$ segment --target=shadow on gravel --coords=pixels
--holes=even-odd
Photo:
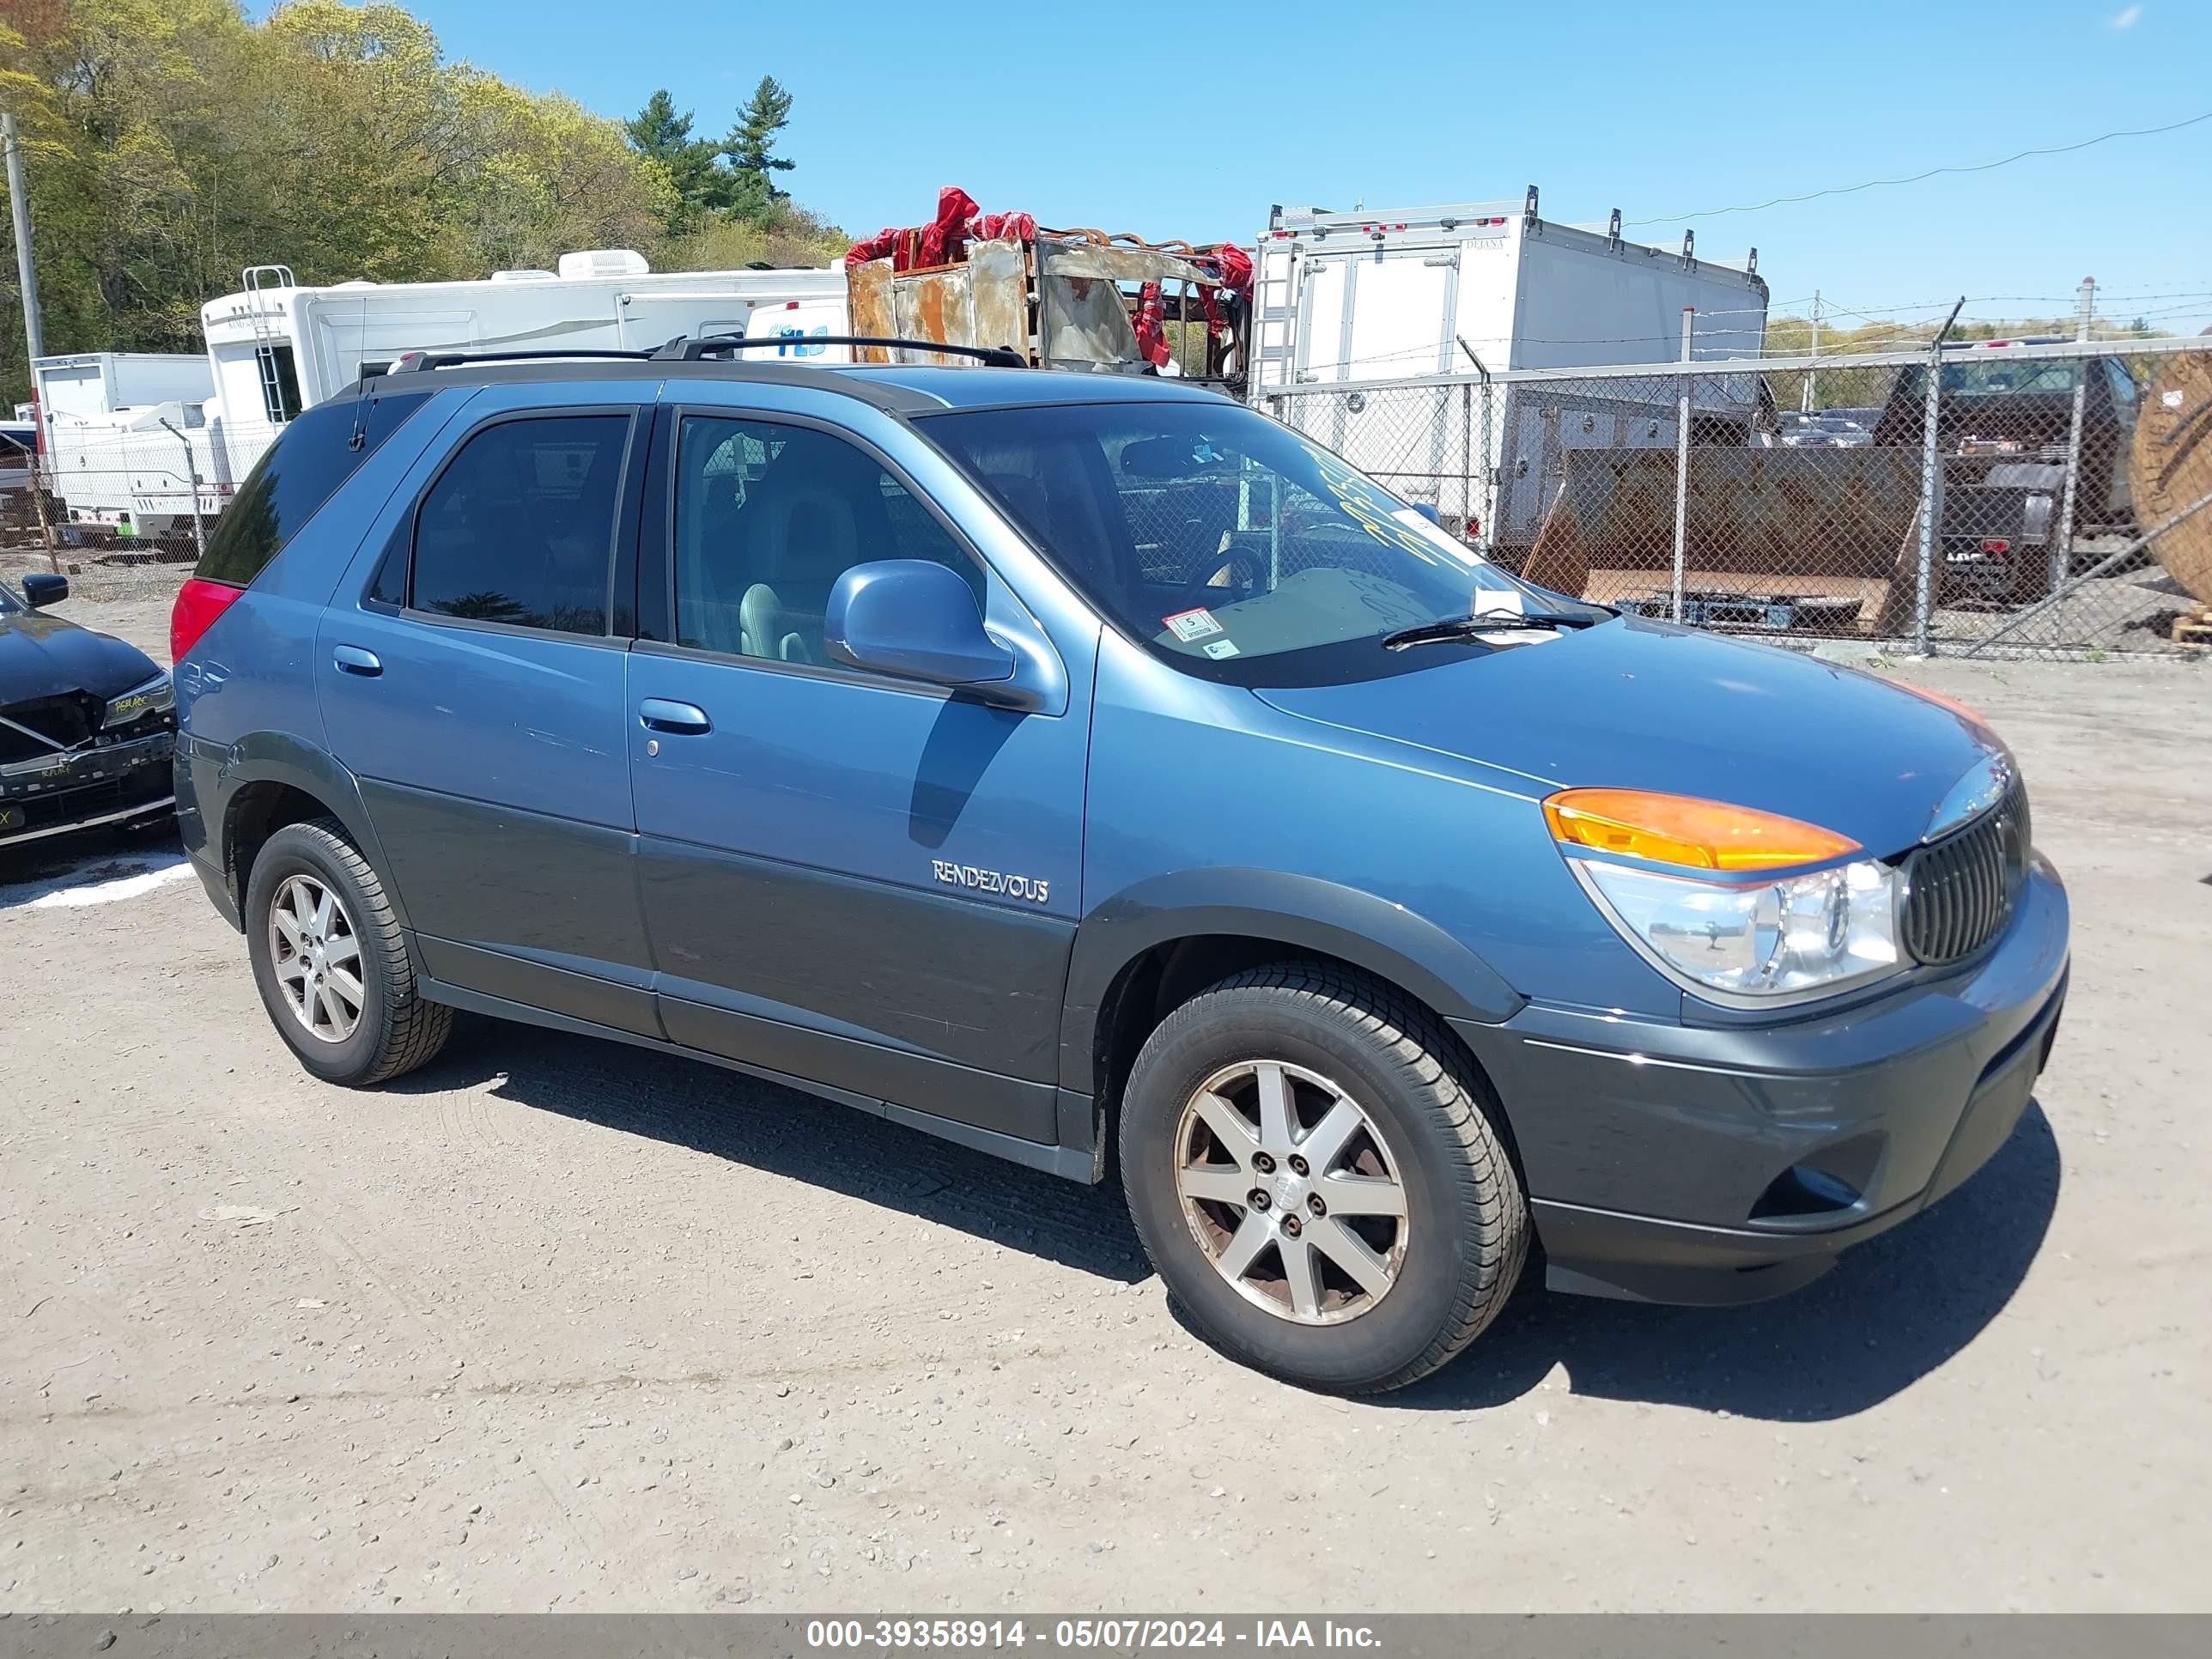
[[[1521,1294],[1465,1355],[1430,1380],[1373,1402],[1385,1407],[1469,1410],[1505,1403],[1533,1389],[1556,1364],[1564,1364],[1574,1394],[1681,1406],[1776,1421],[1819,1421],[1854,1415],[1901,1391],[1966,1347],[2006,1304],[2023,1279],[2045,1236],[2061,1183],[2061,1152],[2040,1105],[2033,1103],[2014,1135],[1981,1171],[1932,1209],[1846,1254],[1829,1273],[1795,1295],[1735,1309],[1684,1309],[1551,1294]]]
[[[1983,1170],[1935,1208],[1847,1254],[1830,1273],[1793,1296],[1735,1309],[1686,1309],[1524,1291],[1465,1356],[1425,1382],[1368,1402],[1381,1408],[1474,1410],[1516,1400],[1563,1364],[1575,1394],[1681,1406],[1776,1421],[1818,1421],[1856,1414],[1906,1388],[1966,1346],[2012,1297],[2043,1242],[2062,1182],[2059,1149],[2040,1106],[2033,1103],[2013,1137]],[[1151,1276],[1115,1184],[1085,1188],[720,1067],[607,1042],[461,1015],[446,1052],[422,1070],[384,1086],[395,1092],[426,1094],[488,1081],[501,1099],[683,1146],[961,1230],[986,1241],[1121,1284]]]
[[[429,1093],[494,1079],[494,1094],[517,1103],[681,1146],[966,1231],[981,1239],[1118,1283],[1135,1283],[1151,1275],[1116,1184],[1088,1187],[1027,1169],[814,1097],[701,1062],[614,1042],[458,1015],[453,1039],[436,1061],[383,1087],[395,1093]]]

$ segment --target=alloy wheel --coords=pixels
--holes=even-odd
[[[1189,1231],[1217,1272],[1245,1298],[1283,1318],[1310,1326],[1342,1322],[1369,1311],[1395,1287],[1410,1231],[1407,1197],[1389,1146],[1376,1121],[1340,1085],[1310,1068],[1255,1059],[1224,1067],[1205,1080],[1184,1106],[1173,1144],[1176,1188]]]
[[[365,988],[361,976],[360,942],[351,918],[333,889],[313,875],[296,873],[286,878],[272,897],[269,917],[270,960],[283,1002],[298,1024],[319,1042],[335,1044],[345,1042],[357,1028],[365,1003]]]

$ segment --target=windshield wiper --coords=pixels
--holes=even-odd
[[[1382,637],[1382,647],[1394,650],[1431,642],[1462,640],[1490,633],[1587,628],[1607,618],[1604,613],[1585,616],[1558,612],[1495,610],[1462,617],[1451,617],[1403,629]]]

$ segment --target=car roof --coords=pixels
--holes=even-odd
[[[425,368],[397,370],[356,383],[351,395],[387,395],[463,384],[574,384],[641,380],[733,381],[793,385],[841,393],[895,413],[919,415],[951,410],[1058,404],[1172,401],[1227,401],[1213,386],[1175,379],[1121,373],[913,364],[802,366],[787,362],[696,361],[599,358],[507,360],[489,357]]]
[[[899,387],[948,410],[1069,404],[1217,400],[1223,395],[1215,388],[1175,379],[1125,373],[903,364],[855,366],[831,371],[854,379]]]

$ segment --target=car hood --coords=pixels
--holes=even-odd
[[[0,615],[0,706],[81,690],[102,698],[112,697],[145,681],[160,671],[144,653],[118,639],[82,628],[64,619],[38,613]]]
[[[1455,644],[1412,647],[1437,654],[1436,666],[1355,684],[1260,690],[1257,695],[1284,712],[1521,774],[1532,796],[1573,785],[1631,787],[1705,797],[1785,815],[1841,832],[1881,856],[1900,852],[1922,840],[1954,785],[2002,745],[1986,730],[1949,709],[1867,673],[1771,647],[1625,617],[1589,629],[1478,654]]]

